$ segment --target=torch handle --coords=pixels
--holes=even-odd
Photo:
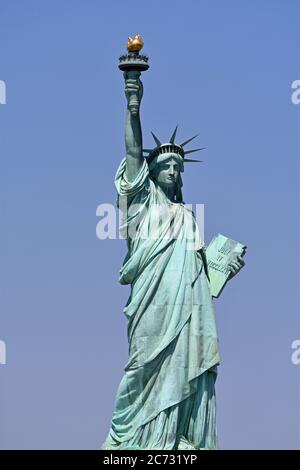
[[[140,104],[140,100],[139,96],[137,91],[137,93],[133,93],[129,96],[128,105],[130,111],[134,114],[138,112]],[[131,70],[126,72],[126,78],[138,81],[139,78],[141,74],[139,71],[133,70]]]

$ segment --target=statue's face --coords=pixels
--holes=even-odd
[[[171,156],[170,158],[158,164],[156,168],[156,173],[155,178],[158,184],[163,187],[171,187],[176,185],[179,176],[180,170],[180,165],[177,159]]]

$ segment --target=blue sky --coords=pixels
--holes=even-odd
[[[165,141],[178,122],[178,139],[184,140],[199,131],[196,143],[207,148],[201,155],[206,163],[187,167],[183,176],[185,202],[205,204],[205,235],[207,243],[218,231],[247,245],[246,268],[228,286],[216,303],[216,309],[222,358],[217,385],[219,442],[222,449],[261,448],[300,448],[300,367],[291,363],[291,342],[300,338],[299,301],[299,106],[291,103],[291,83],[299,77],[299,2],[295,0],[236,0],[143,2],[58,0],[44,1],[0,0],[0,79],[6,82],[8,103],[0,106],[1,163],[0,182],[1,221],[1,314],[0,339],[6,341],[7,365],[0,365],[0,447],[7,449],[94,449],[99,447],[108,431],[117,387],[127,360],[126,320],[122,312],[129,293],[128,287],[118,285],[119,270],[127,249],[123,240],[99,240],[96,236],[96,209],[99,204],[115,202],[114,174],[124,153],[125,102],[122,75],[117,67],[118,57],[124,52],[128,34],[142,33],[145,43],[144,51],[150,56],[150,69],[142,75],[145,89],[142,107],[142,123],[145,148],[152,145],[151,129]]]

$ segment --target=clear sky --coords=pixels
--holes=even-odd
[[[151,129],[165,141],[178,122],[178,139],[184,140],[199,131],[196,143],[207,148],[201,155],[205,163],[186,167],[183,177],[185,202],[205,204],[205,235],[207,243],[218,231],[247,245],[246,268],[228,285],[221,298],[215,302],[222,358],[217,385],[219,442],[222,449],[300,448],[300,367],[291,363],[291,342],[300,338],[299,279],[299,106],[291,103],[291,82],[300,78],[299,59],[299,1],[295,0],[174,0],[145,2],[57,0],[0,0],[0,79],[5,81],[7,89],[6,105],[0,105],[1,301],[0,340],[6,341],[7,365],[0,365],[0,447],[4,449],[94,449],[99,447],[108,431],[117,388],[127,361],[126,319],[122,313],[130,288],[118,284],[119,270],[126,252],[124,240],[99,240],[96,236],[96,209],[99,204],[115,202],[114,174],[124,153],[125,102],[122,75],[117,66],[119,55],[124,52],[128,34],[142,33],[151,67],[143,76],[145,90],[142,107],[144,146],[152,146]]]

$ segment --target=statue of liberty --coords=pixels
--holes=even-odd
[[[154,149],[143,149],[140,111],[143,89],[139,71],[124,71],[125,93],[128,101],[125,132],[126,155],[121,162],[116,174],[115,183],[118,195],[118,206],[124,210],[124,229],[127,234],[128,251],[120,271],[120,284],[131,284],[131,292],[124,311],[128,321],[129,356],[124,375],[118,388],[115,407],[109,433],[101,449],[137,450],[190,449],[217,449],[215,383],[220,356],[214,310],[204,251],[193,212],[184,205],[181,174],[184,170],[185,163],[196,161],[185,158],[190,151],[184,148],[194,137],[180,144],[175,143],[177,127],[168,142],[164,144],[153,134],[156,145]],[[237,257],[230,265],[231,277],[239,271],[244,263],[241,257]],[[145,158],[143,152],[149,155]]]

